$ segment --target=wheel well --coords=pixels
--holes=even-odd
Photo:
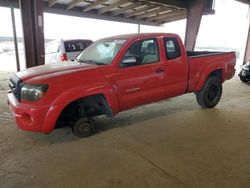
[[[217,76],[221,81],[222,79],[222,70],[220,69],[218,69],[210,73],[209,77],[213,76]]]
[[[63,124],[70,122],[74,122],[75,121],[81,117],[95,117],[101,115],[113,116],[112,115],[112,111],[107,102],[106,99],[103,94],[96,94],[98,95],[94,95],[81,98],[75,100],[71,102],[64,108],[59,117],[57,121],[57,126],[58,124],[60,125],[56,127],[60,127],[62,123]]]

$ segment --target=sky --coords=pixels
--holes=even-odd
[[[208,45],[213,46],[232,47],[236,47],[240,48],[246,44],[248,28],[249,26],[249,18],[248,11],[249,9],[247,5],[231,0],[216,0],[215,8],[216,12],[215,15],[203,16],[200,28],[197,42],[196,46],[203,46]]]
[[[249,23],[248,6],[244,4],[231,0],[216,0],[215,9],[216,11],[215,15],[203,16],[196,45],[200,47],[209,46],[239,48],[244,48],[246,41]],[[84,18],[75,17],[58,15],[45,13],[44,16],[44,31],[46,39],[58,39],[83,38],[95,40],[101,38],[109,36],[130,33],[136,33],[138,30],[138,26],[134,24],[115,22]],[[147,26],[141,25],[141,32],[170,32],[179,34],[184,41],[186,19],[175,22],[169,23],[159,27]],[[5,19],[0,19],[1,30],[0,28],[0,36],[12,36],[12,30],[10,12],[9,8],[0,8],[0,17]],[[19,37],[22,37],[21,19],[19,10],[15,10],[17,33]]]

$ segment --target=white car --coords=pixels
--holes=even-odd
[[[78,39],[70,40],[66,40],[60,39],[62,40],[54,40],[46,43],[45,46],[45,64],[56,63],[65,61],[69,60],[73,60],[87,47],[94,42],[90,41],[92,40]]]

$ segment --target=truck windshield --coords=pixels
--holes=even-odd
[[[77,57],[76,61],[84,63],[91,63],[99,65],[107,65],[111,64],[116,55],[126,41],[125,39],[102,39],[104,40],[99,40],[95,42],[87,48]]]

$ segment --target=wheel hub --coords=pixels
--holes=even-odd
[[[213,100],[217,97],[218,93],[218,88],[216,86],[212,85],[209,89],[208,95],[208,99],[212,101]]]

